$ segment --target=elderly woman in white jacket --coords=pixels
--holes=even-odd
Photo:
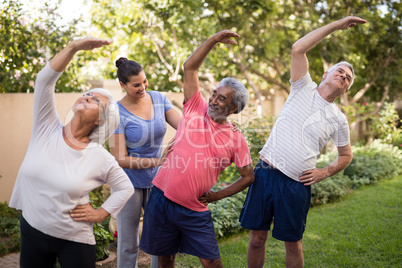
[[[94,89],[86,93],[73,104],[74,116],[68,124],[62,125],[56,112],[54,93],[56,82],[77,51],[90,50],[109,44],[109,41],[92,38],[86,38],[71,42],[44,67],[37,76],[34,95],[33,126],[32,134],[27,153],[19,171],[9,206],[23,211],[20,223],[21,231],[21,246],[20,263],[21,267],[54,267],[57,258],[62,267],[95,267],[96,255],[93,223],[105,220],[107,216],[117,214],[134,192],[131,182],[112,156],[102,147],[102,143],[110,136],[118,126],[119,118],[118,110],[110,93],[104,89]],[[89,203],[89,192],[107,182],[113,190],[111,195],[96,211]]]

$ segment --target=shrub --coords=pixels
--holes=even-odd
[[[341,200],[343,196],[347,195],[347,190],[351,188],[352,183],[349,177],[345,175],[343,171],[342,171],[316,184],[313,184],[311,188],[311,206],[314,206],[337,201]],[[333,150],[320,156],[315,167],[319,168],[323,168],[329,165],[338,157],[337,150]]]
[[[402,171],[402,152],[395,146],[387,144],[380,140],[375,140],[369,145],[358,147],[352,147],[353,157],[351,164],[345,169],[344,174],[351,178],[354,189],[362,185],[375,183],[382,179],[389,179],[401,173]]]
[[[254,168],[258,161],[260,156],[259,152],[265,144],[268,138],[274,119],[270,119],[265,117],[261,117],[250,121],[248,121],[241,125],[241,130],[246,140],[250,150],[251,159],[252,159]],[[241,176],[235,164],[233,163],[219,174],[218,182],[231,183],[238,179]]]
[[[214,227],[217,238],[228,236],[239,232],[243,229],[240,227],[239,218],[240,211],[243,205],[246,195],[246,191],[242,191],[232,196],[225,198],[213,203],[209,204],[208,207],[212,214],[212,219],[214,223]],[[213,190],[218,190],[223,188],[223,186],[215,186]]]
[[[372,118],[372,124],[374,129],[374,133],[377,138],[380,139],[389,144],[391,144],[401,149],[402,149],[402,129],[398,126],[402,122],[395,108],[394,103],[390,103],[386,102],[383,107],[378,114],[378,116]]]
[[[95,223],[93,227],[93,232],[95,236],[96,242],[96,260],[98,261],[106,259],[109,255],[110,253],[108,249],[109,243],[114,240],[113,239],[113,238],[109,232],[99,223]]]
[[[265,144],[269,136],[271,129],[274,124],[274,118],[259,117],[251,121],[246,122],[241,126],[243,135],[246,139],[249,146],[251,157],[253,161],[254,167],[258,162],[260,155],[259,153]]]
[[[97,261],[103,260],[107,258],[110,253],[108,249],[109,243],[114,240],[109,231],[107,231],[109,223],[110,217],[108,217],[101,223],[95,223],[93,227],[93,232],[95,237],[96,243],[96,257]],[[104,201],[103,190],[103,186],[102,186],[90,192],[90,202],[93,207],[97,209],[102,205]]]
[[[387,144],[380,140],[376,140],[369,145],[363,146],[352,146],[353,158],[351,164],[343,171],[319,183],[312,185],[311,205],[313,206],[341,200],[343,196],[347,194],[348,189],[360,187],[362,185],[371,184],[383,179],[393,178],[402,172],[402,153],[394,146]],[[337,156],[336,150],[320,156],[316,166],[321,169],[333,162]]]
[[[11,252],[20,251],[20,235],[19,220],[22,213],[8,206],[7,202],[4,203],[0,203],[0,256],[7,254]]]
[[[352,183],[349,177],[341,172],[316,184],[313,184],[311,188],[311,206],[321,205],[326,203],[335,202],[340,200],[347,194],[347,190],[351,188]]]

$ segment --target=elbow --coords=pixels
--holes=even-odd
[[[125,158],[127,157],[123,156],[119,156],[117,152],[113,150],[111,150],[111,153],[112,155],[115,159],[118,164],[121,168],[127,168],[127,167],[125,163]]]
[[[133,183],[129,183],[131,184],[129,189],[129,194],[128,194],[130,198],[135,192],[135,190],[133,185],[132,184]]]
[[[121,168],[126,168],[122,161],[121,161],[117,158],[115,158],[118,164]]]
[[[300,49],[298,45],[298,42],[295,42],[292,46],[292,54],[297,53],[298,53]]]
[[[184,72],[188,72],[191,71],[190,65],[192,65],[188,63],[188,60],[186,60],[183,64],[183,70]]]
[[[126,201],[126,202],[134,195],[135,191],[135,189],[133,185],[129,179],[128,180],[130,185],[127,185],[124,189],[125,195],[124,193],[124,198]]]
[[[302,55],[306,53],[306,50],[305,52],[303,48],[302,50],[302,46],[298,43],[300,42],[295,42],[292,46],[292,57],[297,57],[298,55]]]
[[[188,72],[188,73],[190,72],[197,71],[198,68],[194,67],[194,66],[191,62],[190,60],[190,63],[188,58],[183,64],[183,70],[184,72]]]
[[[187,70],[188,68],[188,64],[189,66],[188,61],[187,59],[183,64],[183,70]]]
[[[190,63],[188,61],[190,60],[187,59],[183,64],[183,69],[184,71],[189,70],[190,70],[190,65],[189,67]]]
[[[353,153],[351,152],[350,152],[348,160],[348,164],[349,166],[352,161],[353,157]]]
[[[247,187],[251,186],[254,182],[255,178],[253,173],[249,178],[247,182]]]
[[[253,176],[250,181],[249,187],[250,186],[254,183],[255,180],[254,176]]]
[[[121,168],[125,168],[123,164],[123,161],[120,160],[119,157],[116,156],[112,154],[114,157],[116,161]]]

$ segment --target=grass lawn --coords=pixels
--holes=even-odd
[[[303,240],[305,267],[377,267],[402,267],[402,176],[389,180],[384,180],[375,185],[366,186],[354,191],[341,202],[333,204],[328,204],[311,209],[308,216],[306,229]],[[249,238],[249,232],[218,242],[224,267],[247,267],[246,256]],[[267,259],[264,267],[285,267],[285,252],[283,243],[269,237],[267,244]],[[181,254],[176,259],[176,267],[202,267],[197,257]]]

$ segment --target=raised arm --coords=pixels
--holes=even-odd
[[[215,44],[219,43],[234,44],[238,43],[230,38],[240,36],[236,33],[228,30],[224,30],[217,33],[212,36],[205,42],[195,50],[191,56],[187,59],[183,66],[184,70],[184,84],[183,88],[185,101],[188,101],[199,89],[198,70],[208,54]]]
[[[60,52],[50,61],[50,65],[53,70],[57,72],[62,72],[67,66],[77,51],[82,50],[90,50],[104,46],[110,44],[110,41],[98,39],[91,37],[86,38],[72,41]]]
[[[354,26],[358,23],[363,24],[367,21],[358,17],[349,16],[342,19],[333,22],[329,24],[315,30],[309,33],[294,43],[292,47],[291,74],[291,81],[294,82],[298,80],[304,76],[307,72],[309,67],[307,58],[306,53],[312,48],[319,42],[327,36],[337,30],[342,30],[347,29]]]

